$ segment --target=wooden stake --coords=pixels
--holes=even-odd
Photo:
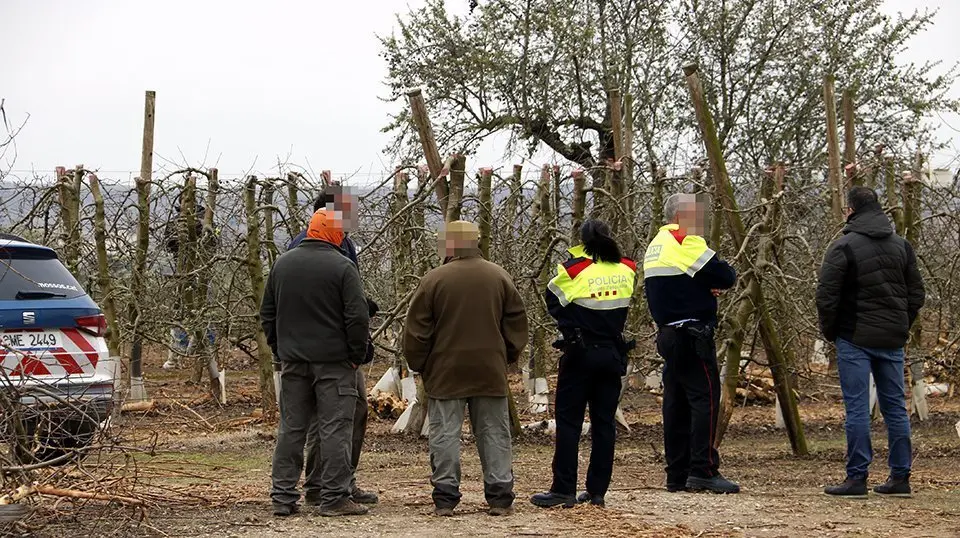
[[[571,244],[576,244],[580,242],[580,229],[585,219],[586,199],[586,177],[583,169],[577,169],[572,173],[574,186],[573,197],[571,237],[570,235]]]
[[[128,309],[133,327],[133,335],[130,364],[131,388],[130,398],[134,401],[147,400],[147,393],[143,384],[142,369],[142,344],[144,333],[141,323],[140,312],[135,300],[145,292],[145,281],[146,261],[149,244],[149,222],[150,218],[149,197],[150,187],[152,183],[152,167],[154,144],[155,111],[156,95],[155,91],[146,90],[145,94],[140,175],[136,180],[138,219],[136,258],[131,277],[131,290],[133,299]]]
[[[827,125],[828,167],[828,181],[830,192],[831,214],[834,225],[843,222],[843,218],[841,186],[841,168],[837,127],[836,102],[834,88],[834,79],[833,75],[827,75],[824,80],[824,88],[823,95],[826,109]]]
[[[760,332],[776,384],[777,393],[781,403],[791,445],[795,454],[804,455],[808,453],[805,437],[797,406],[796,395],[792,387],[783,346],[776,331],[772,318],[764,303],[763,291],[758,282],[758,275],[750,271],[744,278],[752,299],[752,304],[756,305],[760,318]],[[698,65],[694,63],[683,66],[687,84],[696,113],[699,128],[705,144],[712,172],[722,199],[729,230],[734,243],[739,247],[745,244],[747,237],[727,171],[722,149],[698,74]],[[725,366],[727,376],[734,376],[739,369],[739,348],[742,343],[742,335],[739,343],[734,343],[728,351]],[[733,333],[742,333],[746,319],[737,319],[733,328]],[[729,421],[732,407],[721,408],[722,420]],[[730,399],[729,377],[724,382],[724,392]],[[721,443],[722,435],[718,433],[715,444]],[[741,306],[741,314],[746,307],[748,315],[750,307]],[[731,358],[731,351],[737,354]]]

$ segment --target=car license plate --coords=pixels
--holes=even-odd
[[[5,332],[0,335],[0,343],[5,347],[26,351],[35,350],[42,350],[60,347],[60,337],[56,332],[38,331],[40,332],[32,331],[28,332]]]

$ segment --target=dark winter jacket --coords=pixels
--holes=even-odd
[[[369,320],[368,309],[358,271],[352,262],[335,246],[320,240],[307,239],[299,247],[285,253],[277,260],[266,283],[260,314],[267,341],[276,358],[283,361],[324,362],[350,361],[355,364],[364,364],[367,355]]]
[[[359,268],[357,252],[355,244],[349,236],[345,236],[340,248],[347,257]],[[288,246],[288,251],[298,246],[306,237],[306,230],[304,230],[293,239]]]
[[[843,231],[844,235],[830,246],[822,263],[816,297],[821,331],[826,339],[832,342],[839,337],[861,347],[891,349],[903,347],[907,341],[910,328],[924,303],[925,295],[922,278],[918,270],[916,256],[910,243],[895,234],[889,220],[878,203],[850,215]]]

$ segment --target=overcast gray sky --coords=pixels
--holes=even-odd
[[[58,165],[99,168],[103,177],[127,178],[139,170],[144,90],[157,91],[155,166],[196,165],[218,166],[225,177],[251,170],[267,174],[280,158],[318,170],[331,169],[336,177],[359,170],[358,182],[368,175],[379,177],[394,165],[380,154],[388,139],[380,131],[392,106],[378,99],[386,94],[381,82],[385,73],[376,35],[390,32],[396,12],[424,3],[420,0],[295,1],[209,0],[144,2],[123,0],[0,0],[0,37],[3,41],[0,98],[5,98],[9,121],[19,123],[29,113],[29,121],[17,140],[16,169],[46,172]],[[942,60],[947,66],[957,61],[960,41],[955,22],[960,20],[960,2],[953,0],[886,0],[890,12],[921,7],[941,7],[936,26],[916,40],[906,59],[915,61]],[[472,166],[503,164],[496,141],[484,145]],[[952,116],[940,130],[944,137],[960,133],[960,118]],[[468,0],[448,0],[451,11],[466,12]],[[945,165],[959,150],[939,155],[934,165]]]

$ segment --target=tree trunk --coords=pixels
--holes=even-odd
[[[261,249],[260,240],[260,228],[259,217],[256,205],[256,192],[257,180],[256,176],[249,176],[245,186],[244,196],[246,219],[247,266],[249,274],[253,304],[254,310],[259,311],[259,305],[262,300],[265,285],[260,253]],[[256,329],[259,380],[261,393],[261,405],[266,415],[271,416],[275,413],[277,406],[277,397],[273,380],[273,357],[262,328],[258,323]]]
[[[924,156],[917,151],[911,173],[903,180],[903,226],[905,230],[905,239],[917,250],[920,240],[922,217],[921,213],[922,203],[923,173]],[[911,409],[916,410],[920,419],[925,421],[928,417],[928,409],[923,378],[924,365],[922,359],[922,320],[918,317],[911,328],[907,349],[910,366],[910,376],[913,388]]]
[[[58,182],[59,198],[61,209],[61,216],[63,251],[64,261],[70,271],[77,279],[81,278],[79,272],[79,244],[80,240],[79,229],[79,196],[74,178],[66,174],[65,168],[58,167]],[[83,168],[81,164],[74,173],[82,174]]]
[[[212,397],[222,404],[226,404],[225,391],[225,372],[220,370],[218,361],[217,342],[209,342],[208,332],[215,330],[207,320],[212,306],[210,302],[213,262],[217,240],[214,224],[214,218],[219,191],[218,169],[213,168],[208,171],[208,182],[205,212],[203,216],[202,236],[198,241],[198,283],[197,303],[204,305],[199,309],[200,315],[194,333],[194,339],[197,344],[198,369],[202,369],[205,362],[209,381],[209,389]]]
[[[268,260],[268,266],[272,267],[279,253],[275,240],[274,203],[275,189],[274,180],[268,177],[264,183],[262,189],[262,193],[264,209],[264,238],[266,245]]]
[[[300,211],[298,197],[297,174],[291,172],[287,174],[287,194],[286,198],[287,212],[286,221],[290,237],[294,238],[303,230],[303,226]]]
[[[666,174],[665,170],[657,166],[655,162],[651,161],[650,164],[652,181],[653,181],[652,190],[653,192],[651,200],[651,218],[647,241],[648,243],[652,242],[659,232],[660,227],[665,224],[664,219],[663,207],[665,202],[663,192]]]
[[[493,213],[492,188],[492,168],[482,168],[480,172],[478,188],[479,208],[478,228],[480,233],[479,248],[484,259],[490,260],[490,248],[492,231]]]
[[[546,374],[547,347],[545,326],[548,322],[548,314],[543,308],[543,304],[538,295],[546,287],[549,277],[550,264],[543,264],[533,289],[533,301],[538,305],[537,312],[538,323],[534,324],[530,352],[530,359],[524,376],[531,412],[542,413],[547,411],[549,396]],[[538,259],[546,257],[553,240],[552,226],[553,218],[551,214],[551,178],[550,167],[545,165],[542,170],[540,180],[538,184],[536,201],[533,207],[532,228],[541,230],[538,251],[541,255]]]
[[[848,172],[848,181],[844,190],[848,189],[853,186],[863,184],[863,175],[857,172],[856,146],[855,137],[854,95],[852,89],[848,88],[842,92],[841,108],[843,112],[844,122],[844,138],[845,142],[844,149],[845,168]]]
[[[133,335],[131,347],[130,370],[130,391],[129,400],[134,401],[143,401],[149,398],[143,383],[142,368],[142,350],[144,331],[141,322],[141,314],[137,300],[147,292],[144,279],[149,245],[150,208],[149,199],[151,185],[149,180],[139,177],[135,180],[137,197],[138,222],[134,264],[132,268],[130,289],[131,297],[128,307],[128,317],[133,328]]]
[[[90,173],[88,180],[95,206],[94,225],[94,235],[98,264],[98,285],[101,295],[100,300],[107,323],[107,328],[105,336],[110,356],[115,357],[120,357],[120,335],[117,323],[117,311],[114,297],[113,284],[110,274],[108,254],[106,244],[106,221],[104,205],[104,201],[97,176]]]

